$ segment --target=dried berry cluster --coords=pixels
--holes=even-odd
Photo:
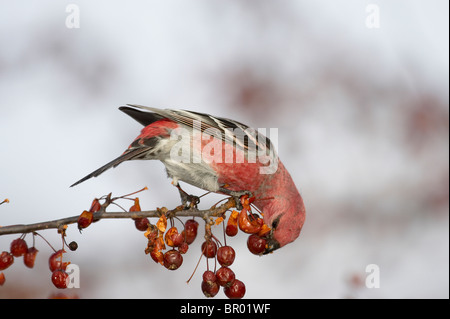
[[[201,257],[205,257],[207,261],[207,269],[203,274],[201,286],[202,291],[206,297],[214,297],[222,286],[226,296],[230,298],[242,298],[245,294],[246,289],[244,283],[236,278],[235,274],[231,268],[236,256],[235,250],[230,246],[226,244],[226,236],[235,236],[240,230],[250,235],[247,242],[247,246],[252,253],[258,255],[263,253],[267,245],[265,237],[271,231],[258,214],[253,214],[250,207],[252,200],[247,197],[242,197],[241,202],[243,209],[239,212],[233,211],[228,219],[224,234],[224,246],[212,233],[211,226],[224,223],[225,214],[216,218],[205,218],[205,240],[201,246]],[[183,255],[189,250],[189,245],[193,243],[197,236],[199,224],[195,219],[189,219],[184,223],[180,221],[183,227],[181,233],[177,228],[173,217],[167,209],[158,209],[160,216],[155,226],[146,218],[134,219],[137,230],[146,231],[145,235],[148,241],[145,253],[150,255],[153,260],[170,270],[177,270],[183,263]],[[134,204],[129,211],[140,211],[139,201],[136,197]],[[208,259],[214,259],[214,271],[209,270]],[[217,262],[221,267],[216,269]],[[167,226],[170,221],[170,227]]]

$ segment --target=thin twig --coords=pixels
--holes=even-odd
[[[50,221],[29,224],[20,224],[0,227],[0,236],[10,234],[20,234],[34,232],[39,230],[54,229],[59,229],[65,225],[77,223],[79,215]],[[181,209],[177,208],[171,211],[169,209],[168,214],[174,214],[171,216],[184,217],[200,217],[204,219],[206,218],[220,216],[229,209],[236,206],[233,198],[229,198],[227,202],[218,207],[212,207],[211,209],[203,210],[199,210],[195,208],[185,209]],[[101,210],[93,214],[94,219],[92,220],[97,221],[103,219],[143,218],[148,217],[146,218],[160,217],[160,212],[157,210],[134,212],[106,212],[103,208]]]

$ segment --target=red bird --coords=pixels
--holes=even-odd
[[[239,122],[206,114],[182,110],[159,109],[136,105],[130,105],[118,108],[146,127],[122,155],[73,184],[74,186],[92,177],[96,177],[108,169],[128,160],[159,160],[165,165],[168,176],[172,178],[175,186],[182,181],[208,191],[225,194],[237,197],[249,193],[256,198],[253,203],[263,214],[265,223],[272,228],[265,253],[271,252],[295,240],[299,235],[305,220],[305,209],[303,201],[289,173],[279,159],[270,140],[255,130]]]

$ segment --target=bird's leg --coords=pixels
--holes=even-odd
[[[196,196],[188,194],[182,189],[177,180],[173,180],[172,183],[178,189],[180,196],[182,204],[182,205],[184,208],[188,208],[197,207],[198,203],[200,202],[200,198]],[[189,205],[187,204],[189,201]]]
[[[226,185],[223,185],[223,186],[219,188],[219,191],[234,198],[236,205],[236,209],[238,210],[242,210],[241,197],[245,195],[248,195],[249,198],[252,197],[252,193],[249,191],[233,191],[226,188]]]

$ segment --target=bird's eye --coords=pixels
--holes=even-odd
[[[275,229],[276,229],[278,225],[281,218],[281,214],[277,216],[272,222],[272,228]]]

